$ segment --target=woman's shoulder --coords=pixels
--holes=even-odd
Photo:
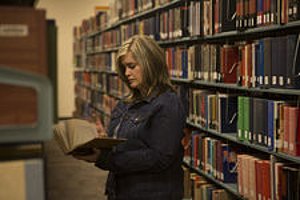
[[[157,97],[156,101],[160,103],[160,104],[164,104],[172,106],[172,105],[177,104],[181,101],[180,100],[176,92],[175,92],[171,90],[168,90],[164,92],[157,96]]]

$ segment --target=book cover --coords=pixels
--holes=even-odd
[[[222,133],[232,133],[236,132],[237,128],[237,117],[238,119],[237,112],[237,97],[233,95],[221,94],[219,94],[218,97],[218,103],[217,107],[218,113],[219,132]]]
[[[249,124],[250,119],[249,121],[250,113],[249,115],[250,109],[250,98],[248,97],[244,97],[244,102],[243,100],[244,106],[244,110],[243,108],[244,116],[244,124],[243,122],[244,129],[244,141],[248,141],[249,143],[249,133],[250,129]]]
[[[222,0],[221,3],[221,8],[219,9],[222,9],[221,17],[221,21],[222,25],[220,26],[222,27],[221,31],[224,32],[235,30],[236,26],[235,21],[236,23],[236,0]]]
[[[224,45],[221,49],[221,69],[222,81],[225,83],[237,83],[237,72],[239,61],[238,47],[233,45]]]
[[[288,43],[286,51],[287,53],[286,57],[287,57],[289,61],[287,64],[289,64],[286,69],[287,69],[286,76],[286,81],[287,87],[292,88],[300,88],[300,64],[300,52],[299,48],[300,42],[300,36],[299,34],[297,35],[291,35],[287,36],[287,39]]]
[[[289,140],[288,151],[290,155],[297,156],[296,152],[297,136],[297,125],[299,113],[299,109],[300,108],[292,106],[294,107],[289,107],[289,119],[288,123],[289,129],[288,127],[289,133]]]
[[[283,167],[283,173],[286,173],[287,188],[286,194],[287,192],[287,199],[295,200],[300,198],[300,192],[299,188],[300,182],[299,176],[300,178],[300,171],[299,167],[290,166],[287,166]]]
[[[244,140],[244,96],[238,96],[238,110],[237,114],[238,112],[237,127],[237,138],[242,141]]]
[[[296,156],[300,156],[300,110],[298,110],[297,120],[296,129],[297,129],[295,139],[296,137],[295,142],[295,154]]]
[[[271,84],[271,79],[272,61],[272,38],[268,37],[263,39],[264,47],[264,71],[264,87],[269,87]]]
[[[267,100],[267,133],[268,139],[267,143],[268,149],[269,151],[273,151],[274,147],[274,101],[272,100]]]
[[[234,149],[231,147],[227,145],[222,148],[223,160],[223,173],[224,177],[223,182],[226,183],[236,183],[237,181],[237,173],[236,169],[237,161],[237,155]]]

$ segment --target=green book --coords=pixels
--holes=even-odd
[[[249,141],[250,124],[249,123],[250,107],[250,98],[248,97],[244,97],[243,104],[244,105],[243,108],[243,121],[244,135],[244,139],[245,141]]]
[[[237,132],[238,133],[237,136],[238,140],[239,140],[243,141],[244,139],[244,97],[242,96],[238,96],[238,115]]]

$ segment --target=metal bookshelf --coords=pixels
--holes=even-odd
[[[183,165],[184,165],[193,171],[201,175],[212,182],[221,187],[225,189],[239,199],[244,199],[238,192],[237,188],[237,184],[231,183],[224,183],[216,179],[212,176],[197,168],[193,167],[192,167],[190,163],[191,163],[190,159],[191,158],[185,157],[183,161]]]
[[[237,133],[220,133],[213,130],[207,129],[195,124],[188,120],[187,119],[187,124],[198,129],[216,137],[221,138],[224,140],[226,140],[234,143],[240,145],[242,145],[267,154],[273,155],[280,158],[290,161],[294,162],[295,163],[300,164],[300,157],[297,157],[282,153],[268,150],[268,148],[263,146],[257,145],[247,142],[241,141],[237,139]]]
[[[214,87],[215,88],[229,89],[242,91],[260,93],[278,94],[281,95],[290,95],[294,96],[296,95],[300,95],[300,90],[298,89],[278,88],[262,88],[264,87],[251,88],[240,86],[239,86],[236,84],[231,84],[220,82],[211,82],[200,80],[191,80],[180,78],[172,78],[173,83],[174,82],[183,83],[188,83],[197,86],[197,85],[206,87],[210,88]]]
[[[88,37],[92,37],[96,35],[113,29],[119,27],[119,26],[135,20],[138,19],[140,19],[164,10],[170,9],[183,4],[187,2],[187,0],[173,0],[172,2],[165,4],[161,6],[157,7],[147,10],[143,11],[139,13],[135,13],[134,16],[132,16],[122,19],[120,19],[117,23],[113,24],[110,26],[101,30],[97,31],[93,33],[88,34]]]

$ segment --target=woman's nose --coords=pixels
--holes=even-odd
[[[125,70],[125,75],[128,76],[132,73],[131,72],[130,68],[126,67]]]

